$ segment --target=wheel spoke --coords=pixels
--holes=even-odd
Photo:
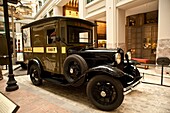
[[[115,109],[120,106],[123,101],[124,97],[123,92],[123,87],[120,81],[113,78],[113,77],[105,75],[96,75],[91,79],[87,85],[87,94],[90,99],[95,106],[100,109],[105,110],[111,110]]]
[[[71,78],[75,80],[76,79],[78,78],[81,72],[80,67],[77,62],[74,61],[70,62],[70,63],[68,67],[68,71],[70,75]],[[70,72],[71,68],[73,72],[72,73]]]
[[[96,101],[97,101],[103,105],[108,105],[114,102],[114,101],[116,97],[116,93],[114,87],[110,82],[104,81],[99,81],[101,82],[97,82],[93,89],[94,93],[93,91],[93,95]]]
[[[33,83],[33,84],[38,86],[42,84],[42,79],[40,77],[40,72],[41,74],[40,70],[37,65],[32,65],[30,68],[30,76],[31,80]]]

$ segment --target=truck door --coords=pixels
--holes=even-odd
[[[56,36],[58,36],[59,35],[58,30],[58,21],[56,24],[52,24],[47,26],[45,26],[45,30],[46,42],[46,50],[45,48],[46,53],[45,51],[46,57],[44,59],[44,64],[47,71],[56,73],[60,73],[60,70],[59,65],[60,65],[58,61],[60,60],[59,54],[60,54],[58,50],[60,45],[59,41],[56,40]]]
[[[8,50],[7,41],[6,37],[4,35],[0,34],[0,65],[5,65],[9,64]]]

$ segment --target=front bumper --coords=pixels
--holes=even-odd
[[[130,85],[125,88],[123,88],[123,89],[125,93],[131,90],[142,82],[141,78],[143,77],[141,76]]]

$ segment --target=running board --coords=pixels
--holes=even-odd
[[[70,84],[66,81],[61,79],[55,78],[57,77],[54,77],[50,78],[43,78],[43,80],[53,83],[58,85],[65,86],[69,86]]]

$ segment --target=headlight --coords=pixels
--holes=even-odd
[[[117,63],[118,64],[122,63],[121,62],[121,54],[120,53],[116,53],[115,56],[115,60]]]
[[[131,56],[131,52],[127,52],[128,58],[130,61],[132,57]]]

